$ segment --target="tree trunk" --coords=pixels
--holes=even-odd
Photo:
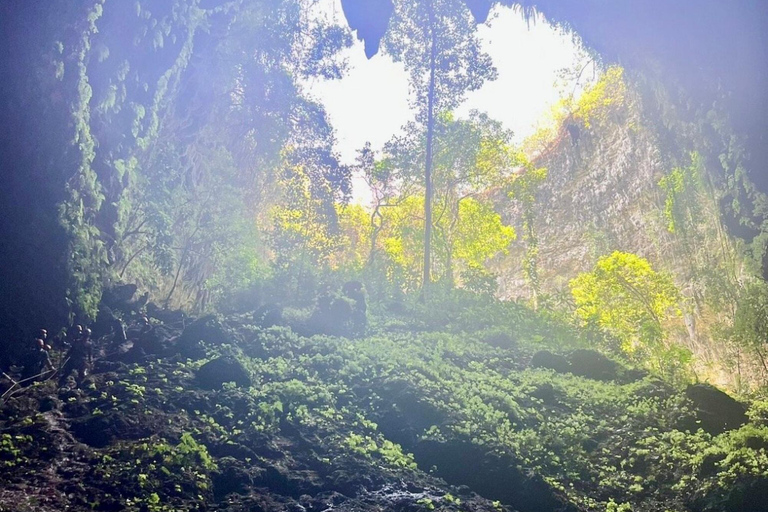
[[[378,236],[382,228],[381,219],[381,215],[379,211],[380,206],[376,206],[370,218],[370,223],[372,227],[369,256],[368,261],[368,269],[374,269],[375,261],[375,257],[376,247]],[[380,224],[377,225],[375,220],[378,216]]]
[[[424,258],[422,292],[426,291],[431,281],[431,245],[432,223],[432,178],[431,174],[432,166],[432,154],[434,123],[434,103],[437,41],[434,26],[434,14],[431,2],[427,2],[429,21],[429,28],[431,38],[428,99],[427,112],[427,131],[425,173],[425,219]]]

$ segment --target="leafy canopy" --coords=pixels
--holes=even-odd
[[[413,106],[418,110],[420,122],[426,122],[429,86],[430,70],[434,70],[435,90],[433,107],[435,112],[449,111],[458,106],[466,92],[479,89],[486,80],[493,80],[498,76],[490,56],[481,50],[474,20],[470,11],[461,0],[400,0],[395,3],[395,11],[384,40],[386,50],[395,62],[402,62],[409,74]]]
[[[634,254],[616,251],[609,255],[601,257],[592,271],[580,274],[569,283],[576,306],[576,314],[585,323],[594,324],[606,330],[620,341],[620,349],[630,355],[641,355],[660,345],[664,340],[663,322],[668,318],[680,316],[681,295],[668,274],[656,272],[647,260]]]

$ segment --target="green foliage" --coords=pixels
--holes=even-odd
[[[130,412],[130,426],[170,427],[154,437],[77,450],[101,461],[91,471],[105,487],[120,489],[120,506],[132,510],[182,510],[191,494],[204,509],[212,496],[211,475],[220,466],[205,445],[248,455],[247,446],[260,453],[252,475],[261,474],[273,448],[282,450],[292,438],[313,444],[296,467],[312,467],[313,478],[336,478],[341,470],[375,464],[404,482],[415,470],[414,457],[386,438],[376,422],[391,420],[394,408],[412,401],[434,424],[413,429],[416,439],[464,440],[507,455],[585,508],[621,511],[660,497],[683,501],[700,492],[714,509],[744,484],[768,476],[766,407],[759,402],[749,411],[753,424],[717,437],[677,430],[690,415],[685,400],[652,378],[621,385],[526,367],[532,353],[541,348],[570,349],[588,344],[577,328],[514,303],[494,301],[495,278],[485,264],[507,248],[516,235],[484,197],[496,186],[522,205],[525,274],[538,297],[538,245],[533,216],[537,191],[548,175],[517,154],[501,125],[478,113],[459,121],[449,113],[465,94],[496,75],[487,56],[481,52],[469,11],[457,0],[399,2],[385,48],[409,71],[419,117],[408,133],[389,144],[381,161],[363,153],[360,166],[375,193],[373,212],[347,205],[349,174],[333,152],[333,134],[323,109],[303,97],[296,77],[340,75],[343,66],[334,56],[350,41],[348,32],[307,18],[303,1],[229,2],[210,9],[179,0],[161,6],[142,0],[123,4],[101,0],[84,12],[78,37],[52,69],[56,80],[74,79],[72,151],[76,161],[59,214],[69,240],[67,261],[72,306],[84,319],[95,315],[102,285],[119,277],[153,288],[168,305],[200,306],[271,276],[289,299],[312,298],[320,281],[382,269],[394,287],[415,290],[420,284],[425,227],[421,209],[428,200],[415,164],[431,151],[435,215],[427,226],[433,230],[435,276],[447,283],[444,293],[388,304],[405,312],[395,319],[377,303],[369,337],[354,342],[334,336],[303,337],[287,328],[242,327],[242,346],[214,349],[235,354],[253,375],[256,385],[245,391],[230,383],[221,390],[202,393],[189,384],[201,362],[162,363],[163,369],[114,366],[120,377],[70,393],[61,414],[87,407],[99,420]],[[606,329],[621,345],[604,347],[650,364],[673,378],[685,374],[690,353],[668,342],[667,326],[680,315],[681,296],[670,278],[636,255],[616,252],[570,283],[582,324]],[[670,232],[695,240],[697,196],[705,187],[702,156],[692,152],[690,168],[677,167],[658,183],[666,193],[664,215]],[[562,115],[588,128],[606,123],[628,100],[622,68],[613,67]],[[743,289],[731,334],[738,343],[763,358],[768,320],[768,286],[756,281]],[[721,160],[736,182],[730,207],[753,226],[768,206],[747,188],[737,140],[731,140],[730,153]],[[3,420],[0,461],[7,471],[30,464],[34,437],[23,432],[32,422],[18,426]],[[131,45],[117,44],[98,30],[123,17]],[[418,501],[425,508],[461,506],[450,494]],[[337,304],[351,308],[353,302],[336,296]],[[453,290],[455,272],[465,289]],[[66,46],[59,42],[53,52],[62,56]],[[310,311],[292,308],[295,318]]]
[[[47,55],[61,90],[75,98],[71,103],[71,163],[59,167],[76,169],[66,182],[66,195],[58,205],[58,218],[69,239],[65,262],[70,279],[68,297],[72,312],[86,320],[94,318],[103,286],[118,280],[130,280],[153,292],[153,299],[200,310],[221,300],[227,289],[242,287],[259,273],[253,271],[267,256],[254,233],[254,224],[273,206],[268,198],[285,148],[300,159],[315,183],[329,184],[328,189],[314,188],[313,195],[325,195],[326,207],[348,190],[348,176],[332,162],[330,130],[321,108],[305,99],[296,84],[299,76],[339,77],[343,66],[337,52],[352,42],[348,31],[310,15],[299,0],[276,0],[265,3],[230,2],[211,8],[179,0],[158,6],[145,0],[124,3],[101,0],[90,6],[69,9],[75,39],[63,37]],[[119,31],[104,29],[119,25],[125,28]],[[203,33],[225,35],[208,38]]]
[[[416,468],[408,444],[398,445],[384,435],[406,423],[414,440],[461,441],[481,447],[484,453],[512,457],[515,463],[559,491],[574,505],[595,510],[642,509],[647,503],[677,510],[696,502],[705,510],[722,510],[735,494],[768,477],[766,409],[760,401],[751,408],[752,424],[714,437],[702,431],[679,430],[695,419],[685,395],[653,376],[626,383],[600,381],[528,366],[531,355],[542,348],[561,350],[585,346],[587,342],[572,326],[557,323],[521,305],[455,290],[438,297],[404,303],[402,315],[393,316],[377,305],[369,336],[354,340],[331,336],[302,337],[284,326],[264,329],[240,323],[241,344],[216,348],[216,353],[235,355],[252,374],[254,385],[247,390],[230,386],[212,393],[194,387],[194,372],[205,360],[181,362],[168,360],[115,368],[115,378],[71,397],[72,407],[87,407],[100,418],[116,419],[115,413],[131,414],[131,425],[151,425],[158,433],[147,439],[116,441],[101,449],[88,449],[95,464],[84,493],[113,492],[122,507],[129,510],[191,510],[209,505],[213,499],[211,476],[218,466],[223,475],[233,467],[279,468],[292,478],[308,478],[302,468],[312,463],[311,481],[334,487],[350,467],[364,479],[377,475],[387,481],[419,482],[427,476]],[[38,428],[31,422],[4,423],[0,460],[19,459],[5,471],[32,471],[31,443],[21,429]],[[436,509],[460,507],[458,498],[437,495],[429,498]],[[230,449],[246,456],[242,459],[213,455]],[[248,451],[259,449],[258,459],[251,460]],[[12,407],[25,407],[25,401],[15,400]]]
[[[509,245],[516,237],[514,229],[510,226],[503,225],[500,214],[495,212],[489,204],[470,198],[461,202],[459,206],[459,214],[456,223],[456,239],[451,258],[463,262],[468,267],[481,268],[486,260],[497,254],[506,252]]]
[[[0,467],[9,468],[29,462],[28,457],[24,454],[25,450],[30,446],[33,440],[32,436],[21,434],[12,434],[4,432],[0,436]]]
[[[424,258],[422,284],[424,288],[429,287],[431,280],[431,252],[433,220],[433,164],[437,161],[435,143],[436,121],[439,113],[451,111],[460,104],[466,92],[479,89],[485,80],[496,79],[496,71],[488,54],[482,52],[472,16],[466,5],[458,0],[428,0],[413,2],[397,2],[384,39],[386,49],[395,62],[402,62],[410,76],[409,84],[417,112],[417,123],[425,128],[426,135],[424,156]]]
[[[573,107],[573,117],[583,123],[585,127],[590,128],[593,123],[600,125],[605,123],[612,112],[625,105],[627,93],[627,87],[624,77],[624,69],[619,66],[609,66],[596,83],[583,92]]]
[[[457,284],[457,277],[475,275],[482,280],[488,277],[487,261],[495,255],[506,251],[515,234],[512,228],[503,224],[500,217],[482,194],[494,186],[503,186],[510,178],[510,169],[522,158],[510,146],[510,133],[486,115],[473,112],[468,120],[456,119],[450,112],[439,115],[435,128],[433,147],[434,156],[432,169],[433,195],[430,271],[433,281],[441,281],[449,288]],[[422,282],[425,227],[422,211],[425,203],[424,189],[417,164],[426,150],[424,129],[415,124],[409,124],[404,135],[393,138],[385,147],[384,154],[380,159],[367,147],[360,152],[358,167],[372,186],[374,194],[374,205],[370,217],[368,266],[373,271],[386,272],[390,282],[405,289],[416,289]]]
[[[670,233],[675,233],[676,229],[684,228],[684,226],[690,226],[698,215],[700,209],[695,202],[695,191],[702,189],[701,183],[703,167],[702,157],[694,151],[691,155],[691,165],[685,168],[675,167],[670,173],[659,180],[659,187],[666,192],[664,211],[664,216],[668,223],[667,228]]]
[[[169,460],[173,464],[183,466],[199,464],[207,471],[213,471],[217,470],[217,466],[215,462],[209,454],[206,447],[196,442],[194,438],[187,431],[181,435],[179,444],[176,447]]]
[[[628,105],[629,100],[628,89],[624,69],[617,65],[612,65],[602,71],[597,81],[587,86],[579,96],[568,95],[555,104],[539,123],[537,130],[524,141],[523,146],[529,154],[543,154],[551,149],[567,135],[566,125],[570,123],[579,123],[588,129],[605,125]]]
[[[391,466],[396,467],[415,469],[417,467],[412,454],[404,454],[400,446],[388,440],[384,440],[380,445],[370,436],[363,436],[352,432],[345,441],[346,446],[353,452],[368,457],[378,457]]]
[[[437,1],[395,2],[395,11],[384,39],[385,51],[397,62],[402,62],[410,76],[410,88],[418,109],[421,122],[426,123],[430,91],[430,75],[433,74],[435,93],[432,100],[434,112],[449,111],[459,105],[465,93],[479,88],[485,81],[494,79],[496,75],[490,56],[481,50],[474,20],[464,2],[457,0],[441,0]]]
[[[90,103],[93,92],[87,74],[87,58],[92,46],[92,38],[98,33],[97,22],[103,14],[103,3],[96,3],[86,16],[88,26],[81,31],[77,47],[76,71],[77,75],[77,96],[72,107],[72,115],[75,131],[72,144],[79,157],[78,167],[74,175],[67,181],[66,192],[67,198],[59,207],[59,220],[69,239],[67,266],[70,281],[67,293],[71,314],[76,314],[87,320],[95,319],[107,262],[105,248],[93,221],[101,207],[105,197],[93,164],[96,154],[96,141],[91,131],[91,116]]]
[[[645,361],[658,370],[671,372],[673,368],[667,363],[674,362],[684,366],[691,358],[687,351],[669,345],[664,327],[666,321],[680,316],[681,296],[669,275],[655,272],[648,261],[634,254],[616,251],[610,255],[600,258],[592,272],[581,274],[569,283],[577,309],[576,314],[586,324],[594,324],[606,330],[620,341],[620,347],[607,347],[620,350],[639,361]]]
[[[537,307],[540,294],[540,286],[538,270],[538,238],[535,231],[534,207],[536,199],[536,193],[546,180],[547,172],[545,168],[536,168],[524,158],[520,157],[521,161],[525,164],[521,173],[515,176],[510,183],[508,196],[522,204],[523,232],[522,238],[526,245],[526,250],[523,262],[523,269],[527,280],[533,292],[534,307]]]
[[[487,260],[497,254],[505,252],[515,237],[514,229],[503,224],[500,216],[488,204],[473,198],[465,198],[459,204],[456,218],[440,217],[436,221],[435,258],[435,269],[452,285],[451,275],[456,269],[470,277],[474,274],[480,281],[487,272],[483,269]],[[388,229],[382,233],[381,240],[389,266],[388,275],[406,289],[416,289],[420,285],[423,227],[419,213],[423,205],[423,197],[414,195],[403,200],[397,207],[389,208],[384,215]]]
[[[285,286],[294,293],[294,297],[302,297],[302,291],[311,293],[315,288],[319,277],[323,270],[330,268],[333,256],[342,248],[343,241],[339,235],[335,208],[327,209],[324,201],[313,194],[311,188],[313,184],[303,168],[290,168],[285,171],[282,182],[284,193],[283,201],[272,208],[270,214],[273,226],[269,236],[270,245],[274,253],[273,264],[276,277]]]
[[[340,205],[336,204],[336,215],[338,219],[338,228],[340,240],[340,249],[332,256],[331,266],[338,274],[358,275],[370,261],[370,254],[372,243],[372,227],[370,223],[370,214],[365,208],[358,204],[350,205]]]
[[[454,298],[413,306],[413,322],[425,331],[417,334],[384,331],[353,343],[328,337],[277,339],[264,345],[273,358],[258,363],[257,373],[274,390],[280,390],[281,401],[296,415],[302,402],[311,406],[301,421],[316,425],[350,421],[344,409],[333,412],[334,395],[357,385],[373,391],[367,394],[361,409],[368,419],[337,439],[343,448],[361,457],[384,460],[381,450],[387,443],[378,437],[376,422],[385,420],[376,413],[392,406],[387,396],[376,396],[390,385],[407,390],[410,396],[437,418],[438,424],[424,431],[424,438],[469,440],[497,452],[514,454],[523,466],[558,486],[574,501],[600,509],[598,503],[621,511],[652,496],[686,496],[702,484],[713,499],[736,481],[741,462],[749,462],[745,474],[758,475],[768,467],[757,451],[746,446],[765,434],[746,430],[714,438],[702,432],[688,433],[675,430],[679,417],[687,413],[684,400],[652,378],[622,385],[532,369],[510,369],[518,356],[485,344],[486,331],[473,331],[488,324],[515,335],[527,350],[554,345],[553,326],[531,311],[515,304],[477,298],[458,290]],[[732,444],[746,450],[723,467],[727,473],[698,475],[703,450],[717,446],[717,452]],[[547,404],[534,397],[546,385],[552,386],[557,404]],[[289,358],[292,353],[302,353],[297,360]],[[309,383],[300,387],[296,380]],[[569,337],[571,347],[577,341]],[[332,409],[320,414],[324,407]]]
[[[731,338],[743,349],[752,355],[760,364],[763,383],[768,376],[768,283],[761,280],[754,280],[746,285],[738,297],[731,333]]]

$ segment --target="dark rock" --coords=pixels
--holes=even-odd
[[[493,347],[505,349],[513,349],[517,347],[517,342],[508,332],[499,331],[486,334],[482,339],[483,342]]]
[[[587,452],[590,453],[594,451],[599,447],[599,443],[596,439],[589,438],[584,440],[581,443],[582,448]]]
[[[724,454],[726,453],[719,452],[715,453],[710,453],[704,456],[702,460],[701,465],[699,469],[699,476],[704,477],[709,477],[715,475],[719,470],[718,463],[725,459],[726,455]]]
[[[441,425],[446,419],[445,414],[421,397],[416,396],[406,381],[396,381],[387,384],[379,390],[379,394],[389,407],[382,411],[377,421],[379,429],[385,437],[407,449],[414,445],[419,438],[426,430],[434,425]]]
[[[199,386],[205,389],[219,389],[224,383],[231,382],[235,382],[238,387],[250,387],[252,382],[249,373],[241,363],[232,357],[221,357],[208,362],[197,371],[196,380]]]
[[[746,407],[722,391],[708,384],[693,384],[686,389],[686,395],[693,404],[696,411],[696,416],[700,423],[701,428],[707,432],[714,435],[737,428],[747,422]]]
[[[201,341],[197,340],[187,339],[185,340],[179,340],[176,345],[176,352],[182,356],[194,360],[203,358],[207,356],[207,352]]]
[[[59,395],[59,399],[62,400],[63,405],[62,405],[61,409],[64,414],[70,417],[82,417],[90,413],[90,409],[87,404],[83,403],[79,389],[68,388],[64,393],[60,393],[66,388],[61,388]],[[71,399],[75,397],[75,401]]]
[[[724,504],[718,509],[727,512],[768,512],[768,479],[758,477],[745,484],[738,484],[729,488],[727,498]],[[710,510],[717,510],[713,508]]]
[[[185,328],[178,342],[182,343],[201,341],[216,345],[231,343],[234,341],[232,337],[215,315],[207,315],[196,320]]]
[[[744,440],[744,444],[746,447],[756,451],[763,450],[768,450],[768,439],[764,436],[757,433],[750,433],[745,436]]]
[[[82,442],[96,448],[102,448],[108,445],[115,439],[124,440],[132,440],[147,437],[153,433],[151,429],[141,424],[138,418],[118,412],[112,412],[103,414],[91,415],[72,421],[71,430],[75,437]]]
[[[185,315],[183,311],[167,309],[168,308],[162,308],[151,302],[147,304],[146,310],[148,317],[156,319],[163,323],[171,325],[180,323],[185,320]]]
[[[305,494],[309,494],[314,495],[321,491],[322,487],[316,474],[310,471],[296,470],[292,471],[279,466],[270,465],[260,474],[258,479],[254,479],[254,486],[269,488],[270,492],[287,496],[298,498]]]
[[[133,340],[133,345],[135,349],[141,349],[145,354],[162,355],[170,354],[172,350],[172,340],[173,336],[171,331],[162,325],[154,326],[143,332],[139,333],[137,337]]]
[[[511,456],[494,453],[487,448],[463,441],[440,442],[434,441],[421,441],[412,449],[419,468],[426,471],[436,467],[436,474],[452,485],[465,485],[483,497],[493,500],[497,500],[521,512],[538,512],[551,511],[574,512],[579,510],[554,490],[539,476],[528,476],[519,466],[519,461]]]
[[[455,487],[456,491],[456,494],[460,496],[469,496],[471,492],[471,489],[466,485],[459,485]]]
[[[674,411],[677,414],[673,414],[670,422],[673,428],[682,432],[694,432],[700,428],[700,422],[695,414],[684,409],[675,408]]]
[[[119,362],[125,364],[140,364],[146,361],[148,357],[148,355],[141,347],[133,346],[128,350],[115,354],[114,358]]]
[[[253,315],[253,320],[259,327],[266,328],[278,325],[283,325],[284,321],[283,316],[283,309],[281,305],[272,303],[263,305],[256,310]]]
[[[218,460],[219,471],[212,476],[213,490],[215,499],[219,501],[228,495],[233,493],[238,494],[244,494],[252,484],[253,479],[251,475],[241,462],[232,457],[224,456]]]
[[[120,371],[125,369],[126,365],[119,361],[115,361],[106,359],[102,359],[94,361],[93,368],[93,374],[99,374],[109,372],[115,372]],[[118,350],[117,355],[121,354]]]
[[[186,327],[179,338],[176,343],[176,351],[184,357],[192,359],[199,359],[206,356],[206,351],[202,343],[203,342],[215,345],[227,344],[231,344],[235,342],[234,338],[221,323],[215,315],[207,315],[196,320]]]
[[[82,442],[92,447],[101,448],[106,446],[114,439],[115,435],[111,428],[109,420],[103,416],[93,416],[83,420],[72,421],[71,430],[75,437]]]
[[[534,354],[531,360],[531,366],[535,368],[544,368],[551,369],[559,373],[565,373],[570,371],[570,365],[568,361],[564,356],[552,353],[546,350],[541,350]]]
[[[247,458],[256,458],[255,452],[248,447],[234,442],[223,442],[219,443],[215,443],[207,444],[206,446],[210,454],[214,457],[224,457],[241,460],[245,460]]]
[[[15,382],[3,376],[0,380],[0,395],[3,394],[15,386]]]
[[[624,383],[635,382],[641,380],[649,375],[649,372],[645,370],[636,368],[622,368],[623,372],[620,376],[620,381]]]
[[[581,349],[573,351],[569,354],[568,359],[570,363],[570,371],[575,375],[584,377],[596,380],[605,381],[617,380],[621,372],[621,366],[597,351],[585,349]]]
[[[51,396],[46,396],[48,397],[43,397],[40,401],[39,408],[40,412],[45,412],[53,410],[59,410],[63,407],[63,402],[55,397]]]
[[[124,284],[115,286],[104,291],[101,302],[110,308],[117,309],[121,309],[131,302],[138,288],[136,284]]]
[[[352,338],[364,335],[367,325],[367,305],[365,295],[365,289],[360,281],[349,281],[343,285],[339,293],[327,288],[316,297],[316,305],[309,318],[299,330],[306,336],[321,334]]]
[[[102,303],[101,308],[100,306],[95,322],[91,325],[93,339],[97,339],[107,335],[114,334],[116,343],[122,343],[127,340],[125,328],[118,316],[114,313],[110,307]]]
[[[307,495],[302,495],[300,498],[300,504],[304,507],[307,512],[323,512],[337,509],[339,505],[348,501],[349,501],[349,498],[335,491],[326,491],[313,496]]]
[[[541,400],[544,404],[549,405],[555,405],[557,402],[555,391],[553,385],[550,383],[543,383],[534,390],[530,395]]]

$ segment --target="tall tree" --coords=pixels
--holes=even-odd
[[[422,286],[427,287],[431,279],[432,196],[433,192],[432,173],[433,145],[436,112],[450,111],[459,105],[466,92],[478,89],[485,81],[495,79],[497,74],[489,56],[481,50],[472,13],[461,0],[401,0],[395,4],[395,11],[384,39],[386,50],[396,62],[402,62],[409,74],[413,106],[417,112],[417,121],[426,127],[426,149],[424,157],[425,211],[424,252]]]
[[[459,225],[460,213],[464,202],[470,199],[481,200],[480,195],[490,187],[504,187],[513,177],[511,170],[521,164],[520,155],[510,147],[512,133],[487,115],[473,111],[468,119],[456,119],[451,112],[443,112],[436,116],[434,127],[431,176],[432,180],[432,202],[433,217],[431,225],[434,231],[432,238],[433,252],[431,262],[433,278],[438,275],[450,286],[454,284],[454,269],[452,258],[460,234]],[[395,138],[386,146],[390,153],[390,164],[395,167],[401,183],[412,186],[420,182],[421,169],[419,162],[426,151],[426,130],[417,123],[410,123],[406,128],[404,135]]]

